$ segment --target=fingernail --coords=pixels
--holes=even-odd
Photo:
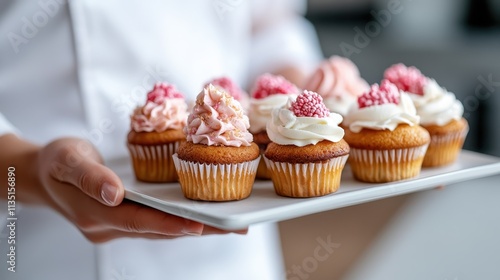
[[[104,183],[101,188],[101,196],[104,201],[108,204],[114,206],[116,203],[118,196],[117,188],[114,186],[108,183]]]
[[[183,230],[182,231],[183,234],[191,236],[201,236],[203,231],[203,224],[202,224],[185,219],[185,226]]]

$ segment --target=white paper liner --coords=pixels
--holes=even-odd
[[[310,197],[319,196],[334,192],[338,189],[340,182],[341,172],[346,162],[349,155],[333,158],[325,162],[311,163],[296,163],[276,162],[271,160],[264,156],[265,162],[270,172],[276,192],[280,195],[294,197]]]
[[[170,182],[177,181],[177,176],[174,164],[172,158],[172,156],[176,151],[180,144],[180,142],[174,142],[160,145],[149,145],[127,144],[131,155],[135,173],[138,180],[150,182]]]
[[[371,164],[380,163],[399,163],[412,161],[416,160],[425,155],[428,145],[424,145],[422,146],[402,149],[380,150],[370,150],[364,149],[350,148],[350,161],[358,161],[367,163]]]
[[[243,199],[249,196],[255,179],[258,165],[260,160],[260,156],[253,160],[241,163],[229,164],[209,164],[186,161],[178,158],[177,153],[172,156],[178,175],[181,187],[184,194],[187,198],[198,200],[217,201],[226,201]]]
[[[256,176],[258,179],[267,180],[271,179],[270,171],[269,171],[266,163],[265,162],[263,154],[262,156],[258,166],[257,172],[257,176]]]
[[[462,147],[467,134],[470,128],[467,127],[461,131],[450,133],[443,135],[431,135],[431,142],[430,144],[423,162],[423,167],[432,167],[441,166],[453,163],[456,159]]]
[[[351,169],[355,178],[362,181],[375,183],[401,180],[416,177],[420,172],[423,160],[429,144],[421,146],[403,149],[381,150],[369,150],[353,148],[350,149],[350,158],[349,158]]]
[[[436,145],[443,144],[460,140],[461,139],[465,139],[466,136],[469,130],[468,127],[462,131],[457,132],[453,133],[448,133],[444,135],[431,135],[431,144],[429,145]]]

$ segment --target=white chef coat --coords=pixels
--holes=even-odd
[[[193,99],[207,80],[226,74],[246,88],[258,74],[288,65],[295,65],[309,70],[321,57],[313,28],[299,14],[305,11],[305,1],[225,0],[153,1],[83,0],[66,2],[61,0],[20,1],[8,0],[0,3],[0,134],[12,132],[41,145],[62,136],[75,136],[89,139],[107,159],[127,156],[125,141],[129,126],[128,117],[134,107],[144,101],[146,93],[156,81],[167,81],[175,84],[189,99]],[[18,266],[15,274],[0,267],[0,279],[277,279],[284,278],[279,242],[275,225],[252,226],[247,236],[229,235],[157,241],[121,239],[97,246],[90,244],[72,225],[50,210],[25,207],[18,214]],[[1,253],[6,252],[6,242],[0,242]],[[0,255],[1,266],[5,265],[5,253]],[[0,213],[5,214],[6,206],[1,205]]]

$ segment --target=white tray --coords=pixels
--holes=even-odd
[[[419,177],[413,179],[391,183],[375,184],[362,183],[354,180],[348,167],[343,172],[340,189],[335,193],[326,196],[315,198],[289,198],[281,197],[275,194],[271,181],[256,181],[251,196],[245,200],[230,202],[204,202],[194,201],[184,198],[178,183],[160,184],[150,184],[137,181],[134,176],[129,160],[110,162],[110,166],[122,179],[126,189],[126,198],[162,211],[193,220],[219,228],[229,230],[241,229],[256,223],[286,220],[307,215],[344,207],[431,188],[441,185],[448,185],[454,183],[492,175],[500,173],[500,158],[463,150],[455,164],[446,167],[423,169]]]

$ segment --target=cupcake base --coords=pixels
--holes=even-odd
[[[412,178],[418,176],[420,172],[422,164],[428,145],[425,145],[417,147],[400,149],[384,150],[371,150],[351,148],[349,162],[354,178],[360,181],[374,183],[380,183],[396,181]]]
[[[256,178],[258,179],[267,180],[271,179],[271,176],[266,164],[264,160],[264,156],[263,156],[268,145],[271,142],[268,136],[266,131],[262,131],[264,132],[254,133],[252,134],[254,138],[254,143],[256,143],[259,147],[260,152],[261,156],[261,159],[258,166]]]
[[[271,175],[266,164],[264,159],[262,155],[261,161],[260,159],[258,166],[256,178],[263,180],[267,180],[271,179]]]
[[[337,191],[340,185],[341,174],[348,157],[348,155],[333,158],[324,162],[310,163],[296,163],[276,162],[263,157],[270,172],[274,187],[276,193],[281,196],[300,198],[314,197],[326,195]]]
[[[201,163],[183,160],[178,158],[177,154],[173,154],[173,159],[179,177],[179,181],[184,195],[188,199],[208,201],[225,201],[240,200],[248,197],[251,193],[257,170],[258,165],[260,160],[260,156],[251,161],[229,164],[211,164]]]
[[[424,127],[429,131],[431,138],[431,142],[428,149],[422,164],[423,167],[435,167],[448,165],[455,162],[462,147],[469,129],[466,121],[463,119],[459,121],[454,121],[444,127],[437,129],[434,127]],[[450,132],[443,133],[439,130],[446,130],[446,126],[450,127]]]
[[[172,156],[176,151],[181,142],[173,142],[171,143],[156,145],[152,145],[128,144],[128,148],[130,152],[136,178],[141,181],[148,182],[176,182],[178,178],[172,158]]]

